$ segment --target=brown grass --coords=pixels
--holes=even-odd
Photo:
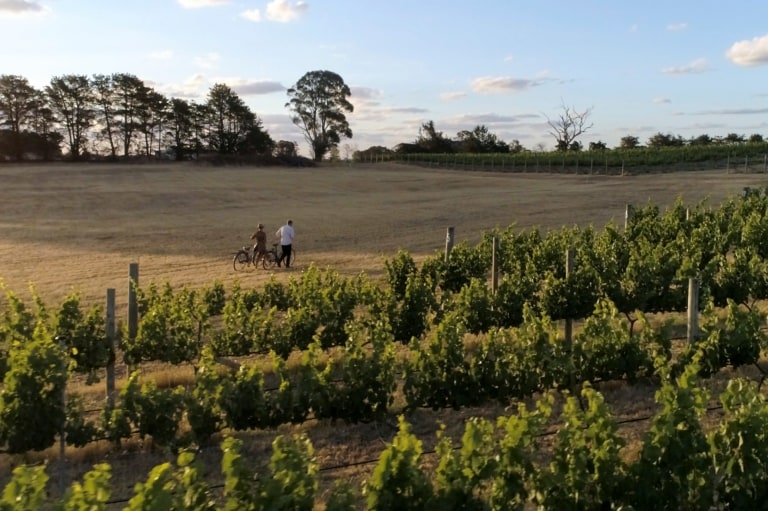
[[[190,164],[135,165],[6,165],[0,166],[0,277],[8,288],[26,297],[30,283],[47,304],[55,305],[70,292],[79,291],[86,301],[103,303],[107,288],[117,289],[118,319],[125,317],[129,263],[140,263],[140,283],[204,286],[219,280],[229,287],[235,281],[258,287],[273,274],[282,280],[314,263],[349,276],[364,272],[377,279],[383,274],[383,261],[403,248],[418,258],[442,250],[447,226],[455,226],[457,241],[477,242],[483,230],[515,224],[521,228],[602,225],[611,221],[622,224],[626,203],[641,205],[649,201],[666,208],[679,196],[690,204],[706,198],[714,205],[747,187],[763,187],[767,181],[764,175],[726,174],[724,170],[620,177],[472,172],[421,168],[392,164],[304,168],[202,167]],[[303,431],[312,438],[319,463],[325,467],[375,460],[395,432],[391,424],[344,425],[310,421],[302,425],[240,434],[255,465],[265,463],[274,434]],[[113,465],[113,497],[129,496],[136,481],[143,480],[152,465],[174,458],[131,440],[120,451],[103,442],[67,451],[67,478],[78,478],[96,461],[105,459]],[[292,270],[234,272],[231,263],[232,252],[246,243],[260,221],[272,233],[288,218],[293,218],[297,233],[298,265]],[[471,416],[496,417],[507,412],[504,407],[491,405],[477,409],[430,411],[421,409],[410,416],[415,431],[431,450],[440,423],[446,423],[451,434],[460,435],[465,419]],[[621,418],[648,416],[655,408],[652,385],[602,384],[600,389]],[[20,462],[51,460],[51,473],[55,481],[57,449],[0,460],[0,483],[7,479],[11,467]],[[325,492],[333,479],[348,478],[357,483],[368,477],[375,464],[369,463],[351,469],[322,472]],[[218,483],[220,454],[215,444],[200,451],[209,481]],[[159,367],[153,373],[167,386],[190,380],[190,369]],[[622,428],[622,433],[636,446],[648,421]],[[94,404],[103,399],[103,383],[94,389],[77,386]]]

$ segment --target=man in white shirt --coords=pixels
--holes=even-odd
[[[285,260],[285,267],[288,268],[290,267],[292,245],[295,234],[291,219],[289,219],[286,224],[276,231],[276,235],[280,240],[282,251],[281,255],[277,262],[278,266],[280,266],[282,261]]]

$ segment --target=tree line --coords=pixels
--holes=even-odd
[[[202,154],[297,157],[296,143],[289,141],[274,141],[259,118],[230,86],[222,83],[213,84],[203,102],[165,96],[136,76],[128,73],[87,75],[72,74],[53,77],[42,89],[34,88],[24,76],[0,74],[0,160],[57,159],[85,160],[96,155],[112,159],[134,156],[151,156],[179,160],[199,158]],[[291,111],[291,119],[304,134],[318,160],[343,137],[353,136],[343,112],[351,112],[350,91],[340,76],[329,71],[310,71],[287,91],[289,99],[285,106]]]

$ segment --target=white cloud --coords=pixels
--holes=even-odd
[[[508,77],[479,77],[471,81],[471,87],[473,91],[481,93],[515,93],[524,91],[533,87],[541,85],[550,79],[545,78],[535,79],[523,79]]]
[[[174,52],[171,50],[159,50],[149,54],[149,58],[157,60],[169,60],[174,57]]]
[[[656,104],[667,104],[671,103],[671,99],[662,97],[658,97],[653,99],[653,103]]]
[[[248,10],[244,11],[239,15],[243,18],[253,22],[258,22],[262,21],[261,12],[257,9]]]
[[[40,15],[45,14],[50,11],[48,8],[40,4],[40,2],[33,0],[0,0],[0,16],[11,16]]]
[[[204,69],[211,69],[217,67],[218,63],[220,59],[220,55],[215,52],[209,52],[209,53],[195,58],[194,61],[197,66]]]
[[[267,4],[266,11],[266,18],[272,21],[281,22],[289,22],[294,21],[303,15],[308,10],[308,4],[301,0],[294,3],[293,4],[287,0],[273,0]]]
[[[466,93],[461,91],[456,91],[452,92],[445,92],[440,94],[440,99],[444,101],[453,101],[462,99],[466,97]]]
[[[702,58],[699,58],[686,65],[670,67],[662,69],[663,74],[696,74],[705,72],[709,70],[709,65],[706,59]]]
[[[669,31],[681,31],[686,30],[688,26],[687,23],[683,22],[681,23],[676,23],[667,25],[666,30]]]
[[[205,76],[201,74],[195,74],[180,84],[167,84],[155,86],[155,89],[168,97],[172,97],[188,99],[198,99],[202,97],[207,93],[206,88],[209,82]]]
[[[750,40],[738,41],[731,46],[726,53],[726,57],[736,64],[742,66],[754,66],[768,63],[768,34],[761,37],[756,37]]]
[[[192,9],[197,8],[212,7],[226,5],[230,3],[230,0],[178,0],[179,5],[185,8]]]

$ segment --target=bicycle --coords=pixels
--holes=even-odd
[[[281,245],[277,243],[273,243],[271,249],[267,251],[263,257],[262,261],[262,265],[264,269],[271,269],[277,262],[281,258],[282,254],[282,250]],[[292,248],[290,257],[288,261],[289,266],[293,266],[295,261],[296,256],[296,252],[295,248]]]
[[[243,271],[247,269],[252,263],[255,269],[257,265],[257,263],[255,259],[256,255],[255,251],[251,248],[247,246],[244,246],[240,249],[234,253],[233,262],[233,266],[235,271]]]

